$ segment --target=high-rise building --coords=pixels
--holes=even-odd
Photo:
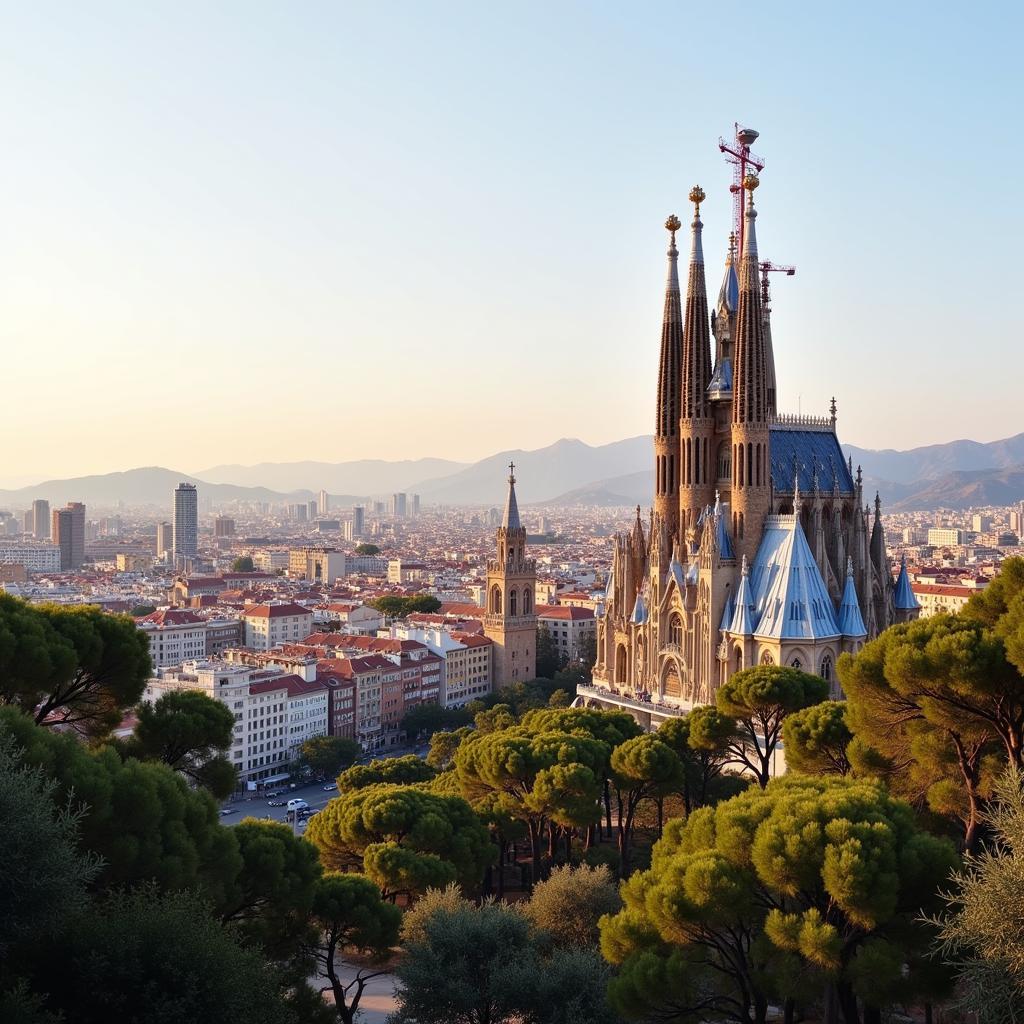
[[[494,688],[534,679],[536,675],[536,648],[537,625],[534,603],[536,583],[536,562],[526,556],[526,529],[521,525],[515,491],[514,465],[510,464],[509,487],[503,518],[496,535],[496,557],[487,563],[487,601],[483,632],[494,643],[493,666]]]
[[[358,538],[364,535],[365,529],[365,507],[361,505],[357,505],[353,507],[352,527],[352,538]]]
[[[326,516],[330,509],[330,497],[327,491],[323,489],[321,489],[318,496],[317,507],[318,514],[321,516]]]
[[[407,495],[404,493],[394,493],[391,497],[390,501],[389,514],[394,517],[399,517],[404,518],[407,513]]]
[[[235,519],[225,516],[216,516],[214,524],[214,532],[215,538],[221,538],[234,536],[235,532]]]
[[[630,707],[652,724],[699,704],[713,704],[718,688],[738,670],[755,665],[786,665],[821,675],[839,695],[834,666],[842,652],[854,652],[891,624],[916,618],[920,611],[904,564],[893,580],[877,495],[873,515],[865,507],[862,478],[843,454],[836,432],[836,403],[825,416],[778,414],[770,312],[760,273],[753,196],[760,181],[750,173],[739,193],[742,230],[738,273],[734,232],[714,310],[709,316],[700,213],[704,192],[696,186],[689,195],[695,207],[686,293],[681,295],[675,235],[682,223],[673,215],[666,223],[670,238],[657,387],[654,448],[655,494],[649,525],[637,514],[631,533],[616,537],[605,597],[597,608],[597,647],[592,686],[585,689],[587,702]]]
[[[986,533],[991,531],[993,527],[993,520],[991,516],[980,514],[973,514],[971,522],[971,531],[977,533]]]
[[[318,513],[318,501],[312,500],[307,503],[308,516],[306,517],[311,521],[317,517]]]
[[[174,497],[172,536],[172,555],[175,562],[181,559],[194,557],[198,550],[198,495],[195,485],[182,482],[175,488]]]
[[[171,523],[166,522],[162,522],[157,525],[156,544],[156,555],[163,560],[173,553],[173,532]]]
[[[85,532],[85,505],[78,502],[70,502],[65,508],[53,510],[51,518],[51,536],[54,544],[60,548],[61,570],[73,570],[81,567],[84,560]]]
[[[34,516],[33,509],[30,508],[22,514],[22,532],[27,535],[33,535],[34,531]]]
[[[35,499],[32,506],[33,524],[32,532],[36,539],[49,539],[51,535],[51,519],[49,502],[44,499]]]
[[[415,517],[420,514],[420,494],[412,494],[412,515]]]

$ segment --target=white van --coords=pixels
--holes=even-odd
[[[290,812],[308,809],[309,805],[304,799],[298,798],[294,798],[287,801],[287,810]]]

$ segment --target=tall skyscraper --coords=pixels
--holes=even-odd
[[[44,499],[36,499],[32,504],[33,522],[33,534],[36,539],[48,539],[51,535],[51,519],[49,502]]]
[[[157,525],[156,546],[156,553],[159,558],[166,558],[173,552],[173,533],[171,523],[166,522],[162,522]]]
[[[216,516],[214,523],[214,536],[217,538],[232,537],[235,533],[235,519],[225,516]]]
[[[71,502],[65,508],[54,510],[51,519],[51,535],[53,542],[60,548],[61,570],[73,570],[81,567],[84,560],[85,530],[85,507],[83,503]]]
[[[317,505],[317,511],[320,516],[326,516],[330,509],[330,497],[327,491],[323,489],[321,489],[318,496]]]
[[[407,513],[407,495],[404,493],[394,493],[391,498],[389,511],[391,516],[404,518]]]
[[[318,501],[312,500],[307,503],[308,516],[308,520],[312,521],[318,516]]]
[[[354,538],[360,537],[364,534],[365,528],[365,507],[361,505],[357,505],[353,507],[352,534]]]
[[[22,532],[27,535],[32,535],[34,532],[34,516],[33,509],[30,508],[22,514]]]
[[[182,482],[174,489],[172,553],[176,563],[179,559],[194,557],[198,549],[198,495],[195,485]]]
[[[412,515],[415,517],[419,515],[420,511],[420,494],[412,494]]]

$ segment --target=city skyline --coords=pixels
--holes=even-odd
[[[1013,357],[1015,338],[992,294],[991,267],[1008,264],[1019,211],[980,184],[993,173],[992,144],[1011,165],[1023,144],[1013,135],[1015,9],[1007,8],[994,35],[985,22],[885,8],[885,32],[865,10],[792,14],[750,7],[742,17],[745,56],[725,75],[710,23],[656,3],[642,19],[612,8],[544,10],[526,7],[515,16],[468,7],[383,13],[349,7],[310,6],[300,16],[268,5],[212,11],[187,4],[162,13],[122,10],[101,22],[70,4],[56,20],[26,8],[5,13],[5,37],[19,40],[0,77],[11,146],[0,175],[10,206],[0,260],[0,308],[7,384],[3,429],[33,420],[4,461],[4,485],[156,464],[190,472],[218,463],[436,456],[469,462],[498,450],[537,448],[567,436],[598,444],[650,432],[651,381],[657,359],[665,216],[684,213],[690,185],[703,185],[708,279],[717,280],[730,225],[728,173],[715,144],[737,118],[762,131],[757,149],[767,160],[758,207],[773,244],[764,257],[798,266],[795,279],[775,282],[773,304],[781,404],[823,414],[835,389],[845,438],[856,445],[910,447],[968,437],[984,442],[1020,432],[1009,374],[957,373],[954,416],[946,402],[903,401],[906,390],[929,396],[954,387],[950,369],[976,356],[1000,366]],[[274,431],[240,431],[236,408],[220,392],[288,396],[283,369],[329,383],[365,376],[388,386],[346,387],[340,430],[311,433],[301,417],[270,408]],[[510,349],[531,381],[528,403],[489,402]],[[869,400],[881,381],[894,398],[883,410]],[[40,352],[57,359],[44,375]],[[42,393],[48,414],[33,416]]]

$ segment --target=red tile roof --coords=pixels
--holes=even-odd
[[[246,606],[243,612],[244,617],[276,618],[301,615],[312,615],[311,610],[295,603],[283,603],[279,604],[263,604]]]
[[[536,605],[536,614],[538,619],[569,620],[579,621],[586,620],[593,620],[595,616],[593,609],[573,606],[551,605]]]
[[[287,689],[289,698],[301,697],[326,690],[326,685],[321,681],[308,681],[295,674],[289,674],[267,682],[250,685],[250,692],[262,693],[271,692],[282,689]]]

